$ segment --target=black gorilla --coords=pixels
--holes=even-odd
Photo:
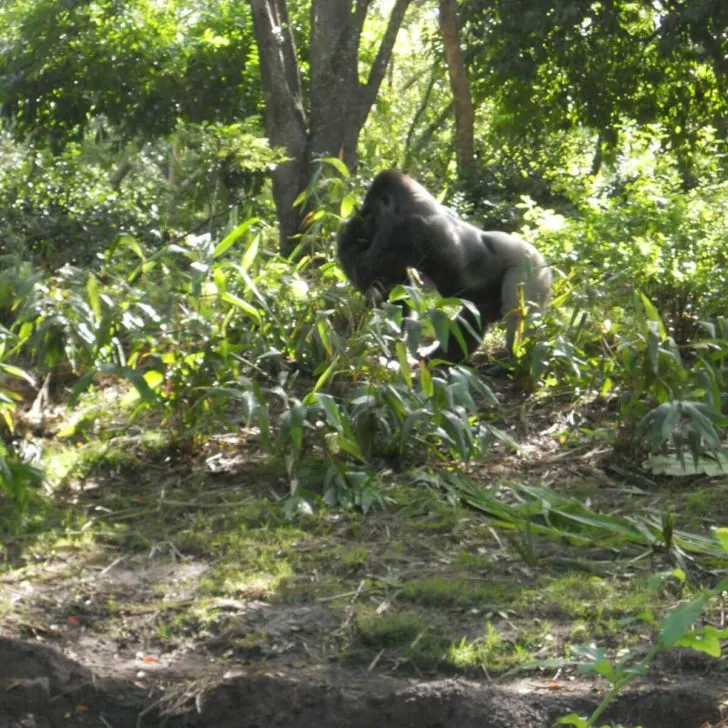
[[[553,276],[545,259],[532,244],[503,232],[485,232],[462,220],[442,205],[415,180],[397,170],[385,170],[376,176],[366,194],[362,210],[344,225],[338,238],[338,257],[344,272],[356,288],[373,300],[387,296],[393,287],[408,280],[407,268],[413,268],[430,280],[442,297],[456,297],[471,301],[480,313],[480,324],[469,309],[463,309],[461,316],[475,332],[483,332],[488,325],[505,318],[507,333],[507,349],[511,354],[519,323],[521,295],[526,302],[542,307],[548,302]],[[467,347],[465,354],[453,336],[446,350],[439,348],[430,356],[453,362],[462,361],[480,345],[480,336],[474,336],[465,325],[462,330]]]

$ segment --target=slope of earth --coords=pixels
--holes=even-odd
[[[503,423],[522,446],[520,454],[496,446],[487,459],[456,472],[433,462],[429,468],[383,469],[377,482],[382,502],[367,513],[324,508],[291,517],[281,502],[288,489],[279,464],[260,457],[253,433],[209,438],[203,445],[181,451],[153,432],[118,435],[104,442],[55,444],[57,476],[51,506],[39,507],[25,531],[3,542],[4,567],[0,577],[0,714],[10,726],[102,725],[269,726],[546,726],[567,713],[590,714],[610,688],[608,681],[578,671],[579,645],[594,644],[612,661],[628,653],[639,663],[659,637],[659,620],[668,608],[718,581],[727,564],[710,555],[625,537],[621,526],[638,515],[648,524],[674,513],[674,534],[690,533],[680,543],[701,544],[728,510],[727,479],[648,479],[607,458],[607,449],[562,433],[582,429],[586,420],[502,391],[501,398],[512,396],[512,421]],[[718,727],[728,692],[725,660],[681,649],[661,652],[630,691],[624,691],[600,719],[627,726]],[[554,527],[555,509],[542,503],[556,493],[579,516],[568,530]],[[701,619],[720,628],[723,606],[711,602]],[[488,495],[460,488],[458,477],[466,475]],[[677,564],[690,572],[687,583],[671,576]]]

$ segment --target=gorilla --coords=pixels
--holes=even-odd
[[[477,349],[487,325],[505,319],[508,354],[512,353],[522,314],[521,301],[544,308],[550,296],[552,273],[544,257],[532,244],[504,232],[485,232],[461,219],[441,204],[418,182],[397,170],[389,169],[378,174],[367,191],[362,208],[342,228],[338,236],[337,252],[341,267],[352,284],[374,303],[386,297],[396,285],[409,282],[407,268],[415,269],[433,284],[441,296],[461,298],[472,303],[480,314],[479,318],[466,306],[459,315],[466,352],[452,336],[446,349],[439,347],[427,358],[444,360],[452,363],[462,361]]]

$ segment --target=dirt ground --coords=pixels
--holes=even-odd
[[[247,728],[545,728],[567,714],[589,715],[610,688],[607,682],[558,665],[525,670],[499,681],[510,666],[523,667],[518,650],[545,662],[568,651],[578,630],[602,640],[613,659],[624,643],[642,654],[656,637],[649,629],[626,622],[642,607],[618,603],[640,568],[646,576],[666,567],[660,559],[618,562],[604,560],[605,547],[587,552],[548,542],[534,545],[535,564],[528,564],[486,521],[457,507],[439,507],[421,484],[400,509],[350,515],[333,509],[299,527],[282,517],[277,483],[258,466],[255,447],[241,439],[194,454],[153,455],[125,440],[122,447],[133,463],[111,468],[107,463],[66,480],[58,490],[61,509],[55,538],[5,545],[6,568],[0,576],[0,728],[53,728],[57,726]],[[728,686],[724,660],[674,649],[652,664],[649,676],[618,696],[598,722],[634,728],[727,728]],[[529,457],[495,454],[470,474],[488,484],[501,476],[551,483],[566,492],[574,483],[611,512],[661,510],[664,496],[655,482],[633,488],[632,502],[599,463],[600,447],[577,448],[566,454],[550,434],[563,427],[551,414],[514,408],[513,428]],[[431,637],[434,651],[449,643],[481,646],[484,656],[462,668],[431,659],[423,644]],[[716,503],[728,500],[728,483],[711,481],[693,505],[705,529],[716,521]],[[571,574],[577,559],[604,570],[605,577]],[[402,634],[380,631],[390,615]],[[670,504],[687,502],[675,489],[667,494]],[[499,640],[489,653],[484,647],[495,634]],[[562,592],[551,594],[550,582],[561,583]],[[481,665],[495,663],[495,675]],[[397,484],[388,495],[394,504]]]
[[[574,685],[567,691],[556,691],[534,680],[517,681],[504,688],[461,679],[430,680],[371,678],[337,669],[334,674],[307,671],[291,672],[253,670],[227,675],[201,665],[156,670],[140,679],[106,678],[49,648],[0,637],[0,717],[8,728],[49,728],[59,726],[112,726],[119,728],[163,725],[167,726],[275,728],[369,728],[373,726],[404,728],[542,728],[571,711],[585,713],[597,706],[598,696],[586,685]],[[697,728],[720,725],[719,691],[726,686],[700,681],[694,684],[652,686],[622,694],[604,716],[605,720],[653,728]]]

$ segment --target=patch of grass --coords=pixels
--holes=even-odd
[[[416,639],[420,637],[430,629],[429,625],[420,613],[413,611],[404,611],[391,614],[379,615],[369,609],[358,612],[356,620],[356,626],[361,642],[369,647],[378,648],[411,646]]]
[[[337,548],[336,552],[342,566],[348,571],[356,571],[362,567],[366,566],[370,556],[369,548],[359,545],[354,545],[350,546]]]
[[[698,487],[685,494],[684,501],[684,506],[680,511],[681,517],[686,518],[690,521],[714,520],[718,514],[728,513],[728,487],[712,484],[707,487]]]
[[[503,609],[512,602],[513,597],[507,585],[477,581],[464,574],[461,578],[453,577],[431,576],[406,582],[399,595],[400,599],[411,601],[430,607],[457,607],[462,608],[477,607],[483,609]]]
[[[124,476],[137,475],[146,478],[145,463],[159,460],[159,453],[167,449],[169,445],[168,439],[153,430],[138,438],[119,438],[118,442],[105,442],[101,440],[93,440],[83,445],[58,445],[48,452],[43,460],[45,481],[53,487],[72,481],[80,481],[92,476],[107,476],[111,474]]]
[[[536,608],[542,613],[551,614],[560,614],[572,619],[584,620],[593,625],[614,618],[634,615],[646,610],[650,607],[651,600],[641,580],[623,581],[574,572],[545,582],[537,588],[524,589],[520,594],[518,608],[529,610]]]
[[[457,504],[446,501],[440,491],[429,487],[419,486],[414,490],[410,487],[394,487],[391,494],[400,506],[399,515],[403,517],[405,525],[426,533],[446,533],[450,534],[456,531],[461,521],[470,515],[467,510],[460,508]]]
[[[201,586],[208,594],[230,594],[252,596],[258,598],[270,596],[277,591],[282,582],[292,576],[294,570],[288,556],[295,553],[295,539],[276,532],[260,531],[245,535],[226,534],[224,545],[218,540],[212,551],[221,557],[213,570],[202,579]]]
[[[503,640],[492,624],[488,623],[485,636],[470,640],[463,636],[460,642],[451,644],[446,655],[446,661],[452,666],[460,670],[488,664],[491,658],[503,646]]]
[[[629,630],[634,620],[628,619],[624,620],[608,619],[596,623],[582,620],[572,622],[569,631],[569,642],[574,645],[578,645],[597,641],[616,644],[623,649],[643,643],[644,637],[639,631]]]
[[[552,639],[550,623],[542,623],[534,628],[520,628],[515,637],[502,634],[494,624],[485,621],[481,634],[474,636],[456,636],[448,624],[438,622],[438,615],[430,615],[415,610],[379,615],[369,607],[359,611],[356,621],[358,637],[361,644],[371,649],[366,655],[360,655],[363,661],[371,661],[373,653],[379,652],[380,661],[393,661],[398,665],[408,664],[417,669],[435,669],[450,673],[467,673],[485,670],[490,673],[500,673],[517,666],[533,662],[537,651],[541,650],[546,642]],[[355,648],[349,655],[356,658],[357,653]]]
[[[460,568],[466,569],[470,571],[477,572],[487,569],[491,564],[491,560],[485,553],[474,553],[465,549],[461,549],[457,554],[455,558],[454,565]]]
[[[166,608],[160,603],[161,613],[155,621],[156,632],[159,639],[164,640],[187,637],[209,631],[211,627],[220,621],[221,610],[214,602],[203,597],[199,597],[181,607],[177,606],[173,609]]]
[[[355,649],[349,652],[350,659],[359,657],[366,662],[371,662],[373,652],[377,654],[377,659],[382,658],[401,666],[408,665],[417,670],[433,669],[444,659],[448,646],[448,640],[439,626],[429,624],[425,616],[415,611],[408,611],[379,615],[369,608],[359,611],[356,621],[357,634],[362,645],[370,649],[363,654]]]
[[[313,572],[309,573],[305,572],[298,574],[293,573],[290,577],[282,579],[279,585],[279,596],[286,602],[291,604],[301,601],[309,601],[317,598],[341,596],[343,602],[348,604],[356,587],[350,582],[346,582],[334,574]],[[327,602],[334,609],[341,601],[333,599]]]
[[[349,591],[351,587],[340,580],[339,571],[347,573],[365,563],[370,555],[366,548],[354,545],[345,548],[313,546],[321,542],[310,533],[332,528],[319,522],[326,520],[324,516],[312,516],[298,523],[292,523],[285,518],[279,505],[259,498],[222,511],[197,515],[194,527],[185,533],[181,545],[186,552],[195,548],[201,553],[214,557],[217,566],[203,578],[203,588],[210,594],[243,595],[264,598],[279,596],[287,600],[311,596],[332,595]]]
[[[549,623],[544,623],[534,628],[521,627],[515,637],[506,638],[498,630],[494,624],[486,622],[483,635],[471,639],[464,637],[458,642],[453,642],[448,649],[443,663],[456,671],[484,670],[490,673],[499,673],[534,661],[536,652],[541,650],[546,642],[553,640],[552,627]]]
[[[202,588],[210,593],[232,594],[256,599],[267,598],[276,593],[283,580],[289,578],[293,573],[290,564],[285,560],[281,560],[267,570],[253,571],[235,568],[229,565],[215,569],[214,575],[204,578],[201,582]]]

